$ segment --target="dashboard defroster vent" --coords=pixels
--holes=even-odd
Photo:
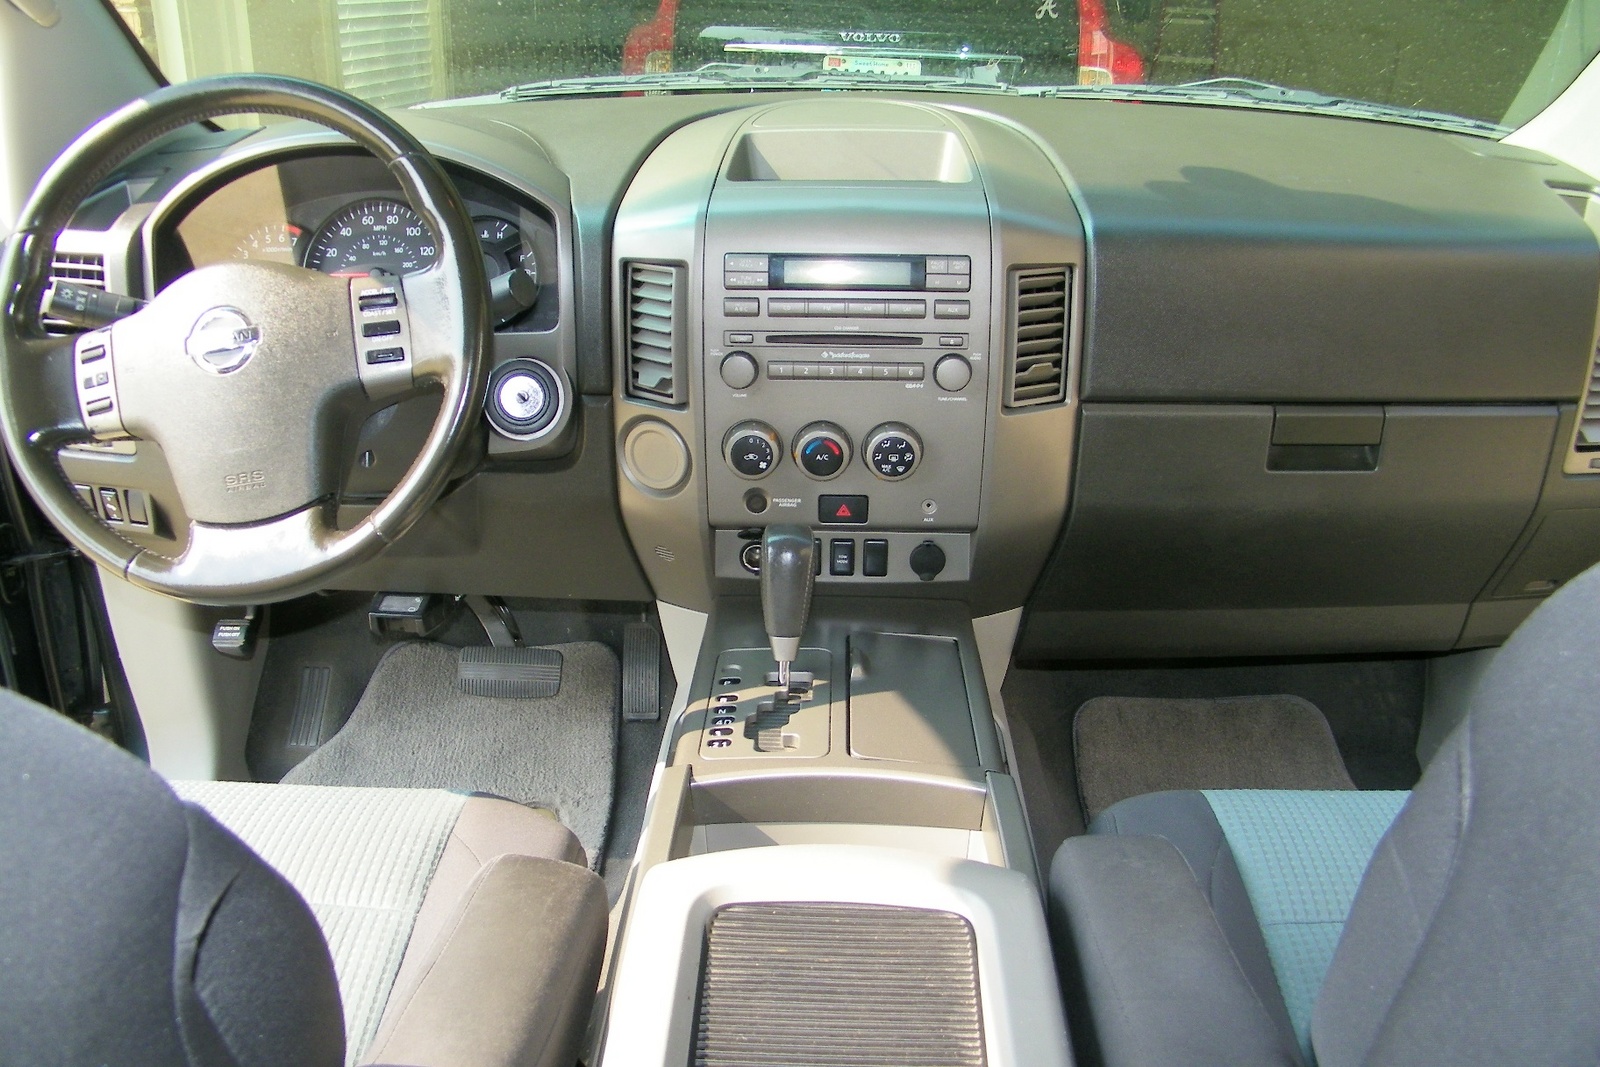
[[[57,250],[53,256],[50,274],[50,282],[62,281],[104,290],[107,283],[103,256],[97,253],[74,253]],[[47,332],[54,334],[73,332],[78,328],[58,319],[47,316],[41,320]]]
[[[1008,325],[1007,350],[1009,354],[1006,383],[1005,406],[1014,408],[1056,403],[1065,399],[1069,305],[1070,270],[1061,268],[1014,271],[1010,276],[1011,319]]]
[[[688,399],[682,312],[684,304],[686,272],[683,266],[638,262],[627,264],[628,307],[627,346],[629,363],[627,392],[629,396],[682,406]]]

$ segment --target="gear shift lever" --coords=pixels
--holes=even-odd
[[[811,529],[797,525],[770,525],[765,528],[762,541],[760,583],[765,628],[777,666],[779,689],[788,689],[791,665],[797,657],[810,606],[814,576],[813,559],[814,545]]]

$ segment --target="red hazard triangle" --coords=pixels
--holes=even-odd
[[[836,518],[840,518],[840,519],[853,517],[848,505],[841,505],[836,512]]]

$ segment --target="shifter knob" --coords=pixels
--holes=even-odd
[[[813,584],[813,537],[809,528],[803,526],[775,524],[765,528],[762,541],[760,581],[764,623],[773,655],[777,662],[780,688],[787,687],[790,665],[797,657],[809,610]]]

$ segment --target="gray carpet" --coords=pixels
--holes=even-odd
[[[1317,707],[1299,696],[1274,695],[1208,699],[1097,697],[1082,704],[1074,718],[1073,739],[1080,794],[1086,817],[1091,819],[1116,801],[1145,793],[1177,789],[1355,789],[1326,719]]]
[[[553,810],[580,840],[594,867],[601,862],[610,816],[615,767],[620,670],[615,656],[605,645],[589,642],[553,645],[564,658],[561,688],[554,697],[522,700],[467,696],[456,687],[458,648],[419,641],[395,646],[382,659],[357,707],[339,733],[291,770],[283,781],[301,784],[443,788],[488,793]]]

